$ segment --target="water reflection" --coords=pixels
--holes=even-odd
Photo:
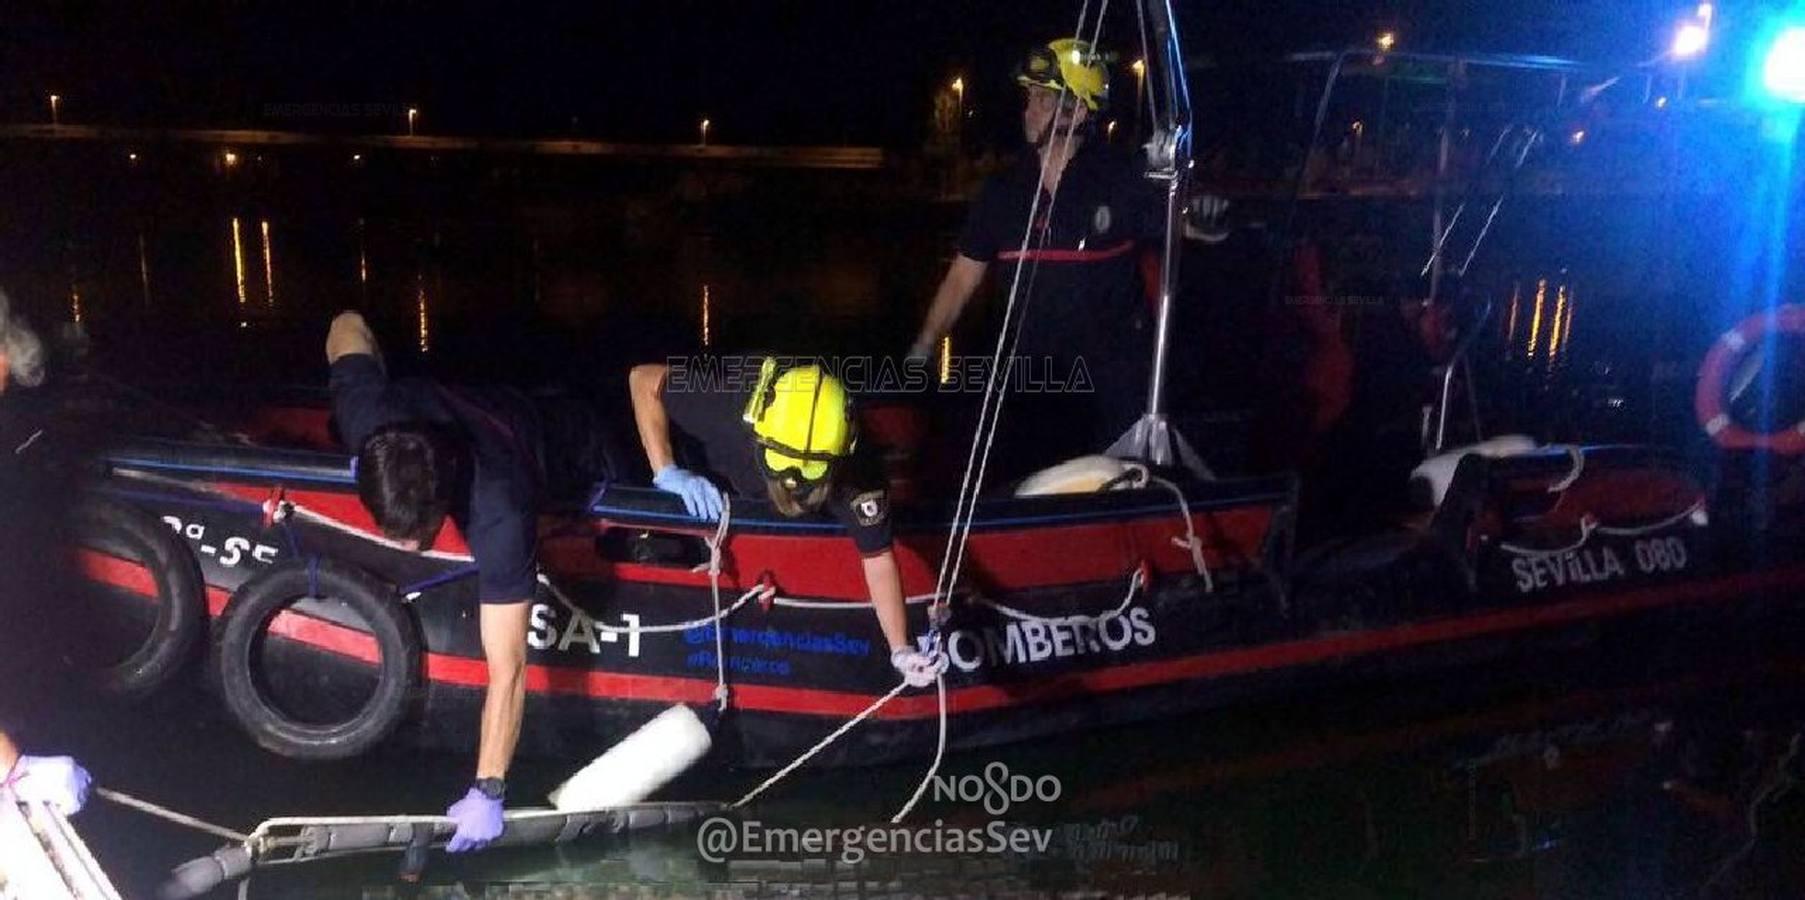
[[[711,308],[710,285],[705,282],[702,286],[702,301],[700,319],[700,334],[701,344],[704,349],[712,347],[711,332]]]
[[[431,347],[427,288],[426,290],[424,270],[416,270],[416,287],[417,344],[419,352],[423,355],[429,353]]]
[[[1568,295],[1566,284],[1557,287],[1556,305],[1548,345],[1549,360],[1551,365],[1559,357],[1562,341],[1564,321],[1567,315]]]
[[[140,280],[143,304],[147,310],[151,305],[151,298],[150,277],[146,247],[146,240],[144,231],[141,227],[137,233],[137,244]]]
[[[365,232],[366,228],[364,219],[359,217],[356,224],[356,231],[358,251],[358,280],[362,299],[367,302],[368,268],[368,263]]]
[[[1508,347],[1514,347],[1516,339],[1521,303],[1521,282],[1513,283],[1511,302],[1508,319],[1506,341]]]
[[[1550,368],[1570,354],[1573,327],[1578,308],[1577,287],[1566,281],[1564,271],[1561,280],[1555,284],[1553,303],[1548,302],[1549,278],[1540,278],[1535,283],[1535,292],[1528,311],[1529,322],[1522,349],[1530,359],[1544,358]],[[1519,325],[1524,306],[1521,281],[1513,284],[1510,307],[1505,328],[1507,345],[1513,355],[1516,351]]]
[[[260,222],[264,271],[265,277],[266,306],[273,310],[276,304],[273,274],[273,251],[271,239],[270,223],[267,219]]]
[[[241,318],[241,327],[244,323],[243,316],[247,309],[247,297],[245,267],[242,240],[240,219],[236,216],[231,219],[231,236],[235,286],[237,303]]]
[[[1546,295],[1547,283],[1546,279],[1537,280],[1537,286],[1534,302],[1534,307],[1528,339],[1527,353],[1532,359],[1536,356],[1538,341],[1540,336]]]

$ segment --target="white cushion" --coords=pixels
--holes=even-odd
[[[1088,455],[1075,458],[1035,473],[1021,482],[1013,494],[1019,497],[1093,493],[1131,470],[1126,462],[1102,455]]]
[[[1438,507],[1443,500],[1461,459],[1474,453],[1490,458],[1499,458],[1533,452],[1538,446],[1534,439],[1523,435],[1505,435],[1475,444],[1457,448],[1426,460],[1413,470],[1411,478],[1413,483],[1419,482],[1428,486],[1433,505]]]

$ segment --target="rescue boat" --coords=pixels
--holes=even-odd
[[[1749,607],[1801,595],[1805,574],[1798,541],[1771,540],[1772,532],[1805,524],[1805,505],[1756,508],[1735,479],[1708,479],[1675,452],[1616,446],[1542,448],[1497,458],[1465,450],[1440,461],[1446,485],[1424,484],[1425,515],[1392,531],[1292,551],[1298,487],[1291,477],[1188,481],[1175,471],[1144,473],[1139,485],[1081,494],[985,498],[978,503],[968,550],[969,571],[944,622],[927,618],[950,511],[932,503],[897,504],[896,542],[915,635],[937,628],[949,660],[944,708],[949,749],[967,749],[1194,712],[1387,670],[1522,652],[1523,639],[1613,620],[1668,622],[1678,612]],[[382,540],[355,495],[349,456],[324,449],[145,439],[111,449],[76,516],[79,571],[121,616],[140,622],[138,646],[104,671],[109,690],[144,693],[179,677],[198,677],[201,645],[210,644],[209,676],[234,717],[262,747],[293,758],[343,758],[395,743],[463,747],[473,740],[486,672],[477,636],[474,572],[454,527],[423,555]],[[758,501],[736,500],[725,528],[687,518],[675,496],[618,483],[550,509],[540,520],[541,585],[531,615],[525,751],[584,759],[676,702],[709,712],[718,754],[750,766],[786,762],[897,686],[850,544],[828,520],[786,520]],[[824,764],[874,764],[933,753],[942,705],[929,688],[899,695],[820,756]],[[258,440],[323,438],[326,409],[293,407],[263,416]]]

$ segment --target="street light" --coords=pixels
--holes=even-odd
[[[699,124],[700,146],[707,147],[708,133],[711,123],[708,118],[702,118]]]
[[[52,93],[48,95],[51,123],[54,126],[59,124],[60,94]]]
[[[415,136],[416,130],[416,124],[419,112],[418,107],[409,107],[406,112],[408,129],[408,133],[410,137]]]
[[[1381,52],[1390,52],[1395,45],[1397,39],[1395,33],[1391,31],[1387,31],[1380,34],[1376,40],[1376,44]]]

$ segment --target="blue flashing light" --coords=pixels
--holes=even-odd
[[[1675,34],[1670,52],[1672,57],[1679,60],[1687,60],[1701,56],[1709,46],[1710,32],[1708,26],[1698,21],[1689,21],[1681,24]]]
[[[1805,26],[1794,25],[1782,29],[1772,42],[1762,65],[1762,86],[1773,98],[1790,103],[1805,104]]]

